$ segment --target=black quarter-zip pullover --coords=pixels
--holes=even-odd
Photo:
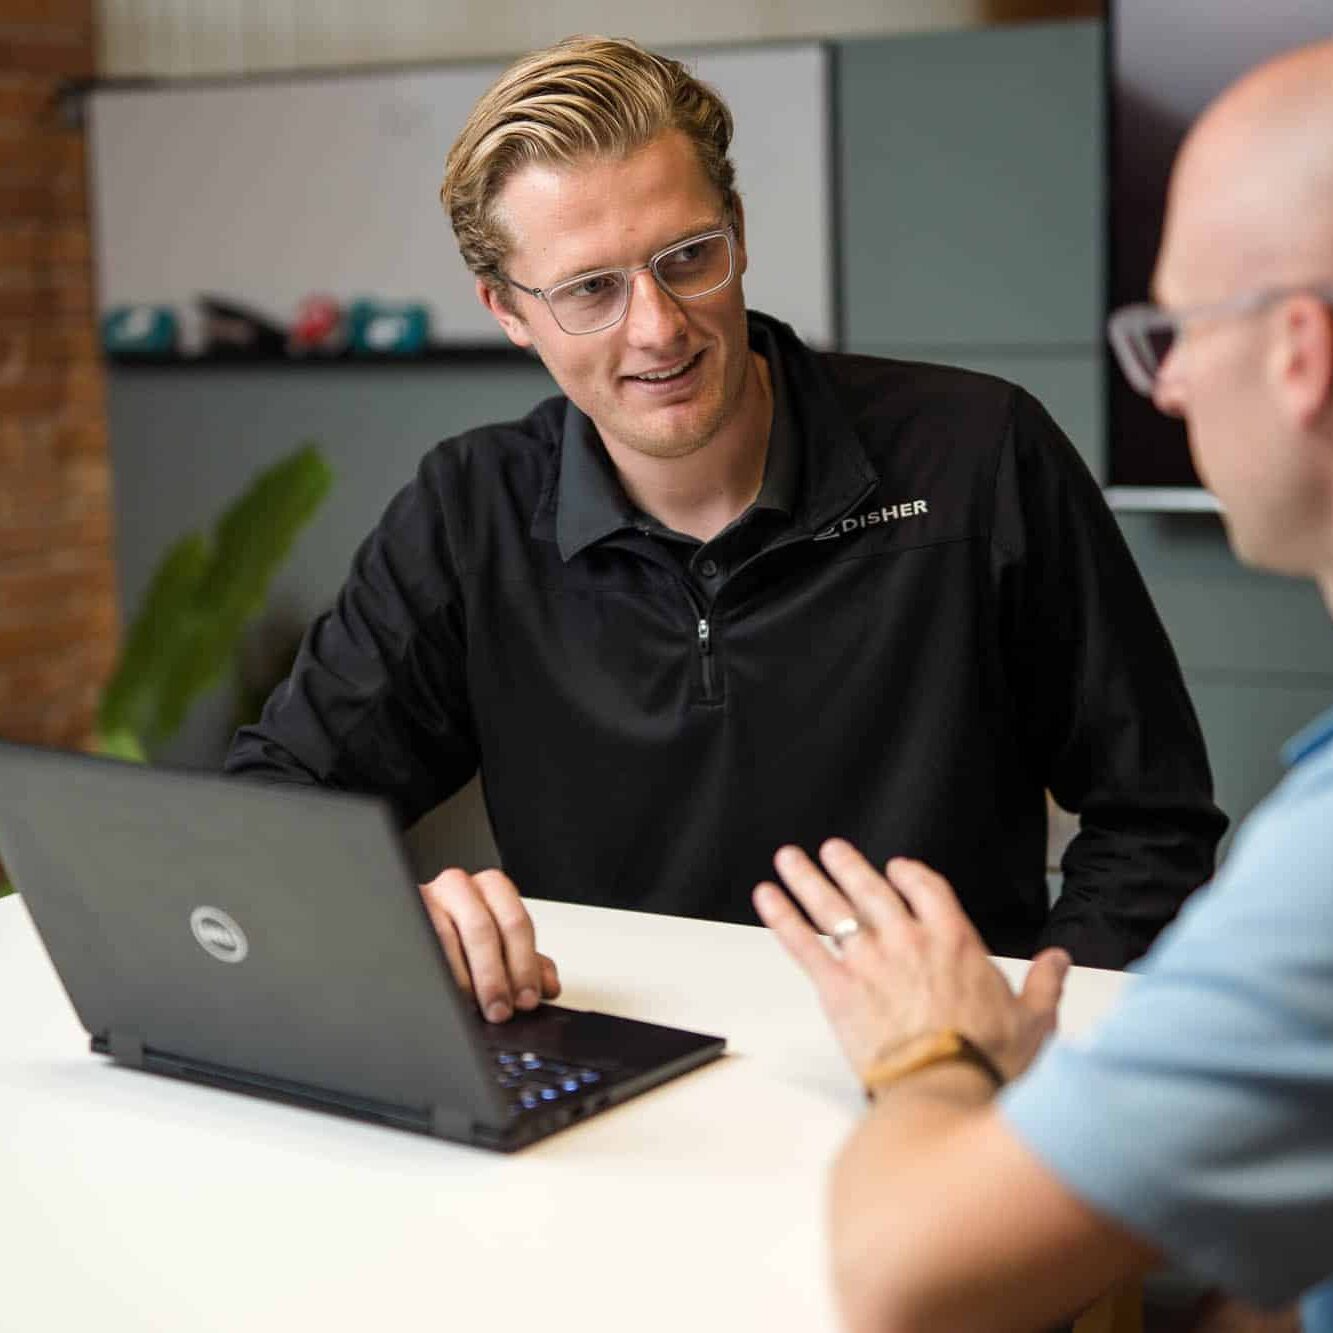
[[[751,341],[774,375],[774,420],[764,484],[754,506],[706,544],[665,530],[629,502],[590,421],[562,396],[541,403],[523,420],[473,430],[434,448],[360,549],[335,607],[311,626],[290,677],[271,697],[259,724],[239,731],[226,764],[231,773],[381,793],[408,825],[480,772],[503,868],[531,896],[753,923],[750,893],[780,844],[847,836],[877,863],[898,854],[922,858],[948,877],[993,952],[1019,956],[1060,943],[1083,965],[1119,967],[1143,952],[1189,892],[1207,878],[1225,820],[1216,808],[1201,735],[1173,653],[1114,520],[1076,453],[1034,398],[1005,382],[969,371],[808,350],[785,325],[752,312]],[[1047,912],[1045,788],[1083,823],[1064,860],[1064,893]]]

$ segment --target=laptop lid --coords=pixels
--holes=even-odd
[[[435,1127],[505,1124],[506,1105],[482,1049],[479,1027],[452,980],[386,805],[376,799],[294,787],[260,786],[210,773],[186,773],[0,742],[0,850],[85,1029],[114,1055],[149,1048],[193,1063],[336,1092],[356,1101],[418,1109]]]

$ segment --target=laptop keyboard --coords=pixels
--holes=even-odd
[[[610,1079],[619,1067],[605,1063],[594,1065],[583,1063],[571,1063],[542,1056],[533,1052],[507,1049],[492,1049],[496,1080],[507,1097],[511,1114],[516,1114],[573,1097]]]

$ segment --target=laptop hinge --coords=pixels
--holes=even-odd
[[[135,1034],[112,1030],[107,1033],[107,1051],[116,1062],[138,1068],[144,1068],[144,1047],[141,1039]]]
[[[475,1134],[477,1123],[472,1116],[465,1112],[435,1104],[430,1110],[430,1122],[431,1132],[437,1136],[456,1140],[471,1141]]]

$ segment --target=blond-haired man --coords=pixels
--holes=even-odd
[[[781,323],[745,308],[746,222],[730,159],[731,113],[682,65],[626,41],[581,37],[519,60],[480,101],[450,154],[442,194],[481,301],[516,345],[536,351],[562,391],[522,420],[472,431],[433,450],[361,550],[336,608],[312,628],[290,678],[231,751],[232,772],[386,793],[408,823],[480,771],[505,872],[447,870],[426,887],[426,901],[458,979],[497,1022],[557,991],[554,966],[539,954],[519,893],[751,922],[749,891],[784,838],[812,846],[836,828],[881,855],[910,851],[947,869],[990,946],[1013,955],[1058,942],[1082,962],[1117,967],[1139,953],[1208,871],[1220,828],[1202,743],[1169,646],[1098,490],[1052,422],[1029,396],[997,380],[941,368],[811,352]],[[1084,820],[1065,864],[1065,894],[1048,913],[1044,861],[1046,787]]]
[[[1041,1329],[1164,1253],[1235,1295],[1272,1307],[1301,1296],[1304,1333],[1333,1331],[1333,1252],[1333,711],[1288,745],[1289,776],[1239,834],[1227,865],[1153,950],[1119,1008],[1085,1041],[1053,1041],[1030,1073],[996,1096],[999,1085],[1025,1071],[1050,1027],[1068,958],[1056,949],[1035,960],[1021,996],[1011,996],[943,878],[915,861],[890,861],[887,879],[843,841],[822,848],[823,872],[796,848],[779,852],[777,870],[817,923],[846,940],[840,958],[831,955],[773,884],[756,890],[757,907],[815,982],[848,1056],[876,1103],[844,1151],[834,1179],[833,1244],[847,1325],[863,1331]],[[1189,136],[1174,171],[1152,305],[1114,315],[1110,331],[1127,376],[1163,410],[1184,417],[1197,471],[1222,501],[1230,542],[1245,562],[1316,579],[1333,613],[1333,41],[1290,54],[1254,71],[1212,106]],[[1269,1319],[1230,1308],[1210,1328],[1295,1328],[1295,1316]]]

